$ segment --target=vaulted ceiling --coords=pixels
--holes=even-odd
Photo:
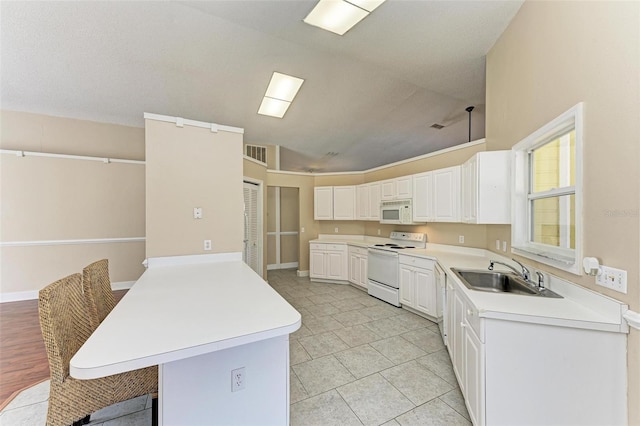
[[[472,113],[472,139],[484,137],[485,56],[521,6],[522,1],[416,1],[388,0],[343,37],[308,25],[302,22],[317,0],[262,1],[108,2],[0,2],[1,81],[0,92],[1,108],[143,127],[144,111],[245,128],[245,143],[282,145],[281,169],[325,171],[363,170],[469,141],[467,106],[476,106]],[[306,79],[299,93],[283,120],[256,114],[273,70]],[[435,123],[446,126],[440,130],[429,127]]]

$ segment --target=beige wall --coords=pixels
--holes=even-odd
[[[0,148],[51,153],[106,157],[137,160],[144,160],[144,129],[141,128],[88,121],[21,112],[1,110],[0,115],[1,129]]]
[[[179,127],[172,123],[146,119],[145,123],[146,157],[146,257],[242,252],[243,246],[243,193],[242,189],[243,171],[242,134],[221,131],[214,133],[208,129],[189,126]],[[193,219],[193,207],[203,208],[203,219]],[[205,251],[203,247],[204,240],[212,240],[212,251]]]
[[[457,149],[404,163],[369,172],[364,174],[364,182],[373,182],[433,170],[449,167],[462,164],[477,152],[485,151],[485,143],[480,143],[476,144],[472,142],[470,145],[464,144]]]
[[[144,270],[141,264],[145,256],[143,242],[60,245],[60,240],[70,240],[145,237],[144,208],[144,165],[115,163],[107,164],[95,161],[28,156],[20,157],[3,153],[0,157],[0,242],[17,242],[54,241],[46,245],[1,247],[0,252],[0,291],[4,295],[11,293],[33,292],[62,277],[79,271],[89,263],[104,258],[110,261],[111,282],[135,281]],[[62,154],[144,160],[144,130],[138,128],[4,110],[0,114],[0,147],[7,149]]]
[[[487,150],[507,149],[578,102],[585,102],[584,129],[584,255],[598,257],[603,264],[628,270],[628,291],[626,295],[596,286],[593,277],[579,277],[542,265],[536,266],[627,303],[634,311],[640,311],[640,195],[640,66],[640,2],[539,2],[527,1],[487,56],[487,119],[486,128]],[[640,425],[640,332],[632,330],[629,337],[628,355],[629,375],[629,423]],[[487,248],[492,249],[496,238],[510,240],[510,226],[487,226]]]

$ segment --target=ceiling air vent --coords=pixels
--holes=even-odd
[[[436,129],[440,130],[441,129],[445,127],[446,126],[439,124],[435,123],[430,126],[430,127]]]

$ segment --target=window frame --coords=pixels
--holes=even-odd
[[[583,193],[583,120],[584,106],[582,102],[574,106],[525,138],[512,147],[512,161],[513,179],[511,192],[512,200],[511,253],[578,275],[582,275],[581,261],[583,250],[583,222],[582,215]],[[571,185],[535,193],[531,190],[533,178],[533,169],[530,157],[531,152],[551,142],[572,129],[575,130],[575,183]],[[533,242],[531,200],[549,198],[564,195],[575,195],[575,249],[554,246],[547,244]]]

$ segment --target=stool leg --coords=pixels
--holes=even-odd
[[[157,398],[152,398],[152,426],[158,426],[158,398],[156,397]]]
[[[81,426],[90,423],[90,415],[88,415],[83,418],[77,421],[73,422],[72,426]]]

